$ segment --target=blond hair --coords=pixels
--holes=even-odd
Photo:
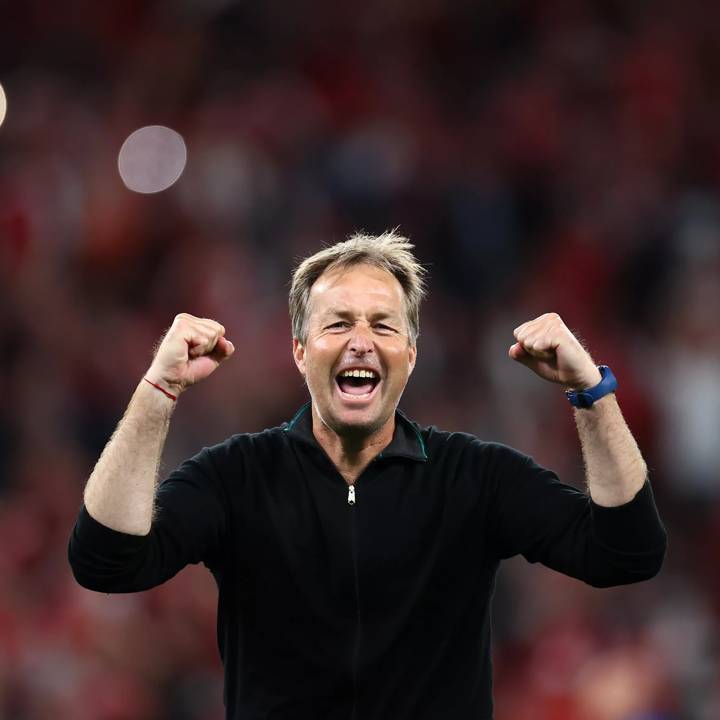
[[[408,239],[391,230],[376,236],[362,233],[355,233],[346,240],[325,248],[302,261],[294,271],[289,298],[289,307],[293,336],[302,343],[306,343],[310,291],[313,285],[326,270],[363,264],[373,265],[390,272],[399,282],[404,292],[406,316],[410,343],[414,345],[419,334],[419,307],[426,293],[424,277],[427,272],[410,251],[414,247]]]

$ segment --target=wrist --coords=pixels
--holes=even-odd
[[[157,392],[162,394],[166,397],[174,402],[178,399],[183,389],[178,385],[171,383],[169,383],[161,378],[159,378],[150,371],[143,376],[142,382],[148,386],[154,388]]]
[[[611,393],[615,392],[618,384],[616,379],[609,367],[605,365],[602,365],[597,368],[600,381],[591,387],[579,390],[566,390],[566,395],[569,402],[576,408],[588,409],[596,402]]]
[[[571,385],[565,387],[566,391],[580,392],[594,387],[602,381],[603,377],[598,367],[598,366],[593,365],[585,374],[574,383]]]

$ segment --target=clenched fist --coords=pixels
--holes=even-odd
[[[176,316],[171,326],[160,343],[151,366],[146,375],[148,380],[177,395],[191,385],[209,376],[221,362],[231,356],[235,349],[232,343],[224,337],[225,329],[222,325],[212,319],[200,318],[182,312]]]
[[[568,389],[580,390],[592,387],[601,381],[601,375],[590,355],[567,327],[557,313],[547,313],[516,328],[513,333],[517,342],[510,347],[508,353],[511,358],[527,366],[543,379],[564,385]]]

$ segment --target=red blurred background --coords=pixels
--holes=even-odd
[[[180,310],[219,319],[239,350],[231,363],[183,398],[174,418],[164,469],[234,432],[259,430],[290,418],[306,396],[292,361],[286,297],[296,259],[361,228],[374,233],[399,225],[431,272],[430,294],[422,315],[418,366],[400,407],[418,421],[516,445],[578,486],[584,479],[570,410],[561,394],[506,358],[515,325],[550,310],[558,311],[620,379],[619,400],[646,457],[671,541],[662,575],[639,586],[596,591],[518,558],[501,571],[494,611],[496,720],[709,720],[720,717],[720,586],[716,548],[720,539],[720,99],[720,5],[697,1],[508,0],[504,3],[368,0],[361,4],[177,0],[49,3],[30,0],[1,4],[0,80],[9,104],[0,136],[0,717],[15,720],[215,720],[222,717],[222,685],[214,631],[215,591],[208,571],[193,566],[161,588],[138,596],[106,596],[82,590],[72,579],[64,553],[85,480],[151,357],[154,342]],[[179,181],[163,194],[139,195],[124,188],[117,171],[117,151],[133,129],[154,124],[171,126],[186,139],[189,163]]]

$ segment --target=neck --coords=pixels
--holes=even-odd
[[[339,434],[333,430],[321,419],[313,403],[312,409],[313,435],[349,485],[353,484],[357,478],[369,463],[392,441],[395,425],[394,412],[385,424],[378,430],[370,434]]]

